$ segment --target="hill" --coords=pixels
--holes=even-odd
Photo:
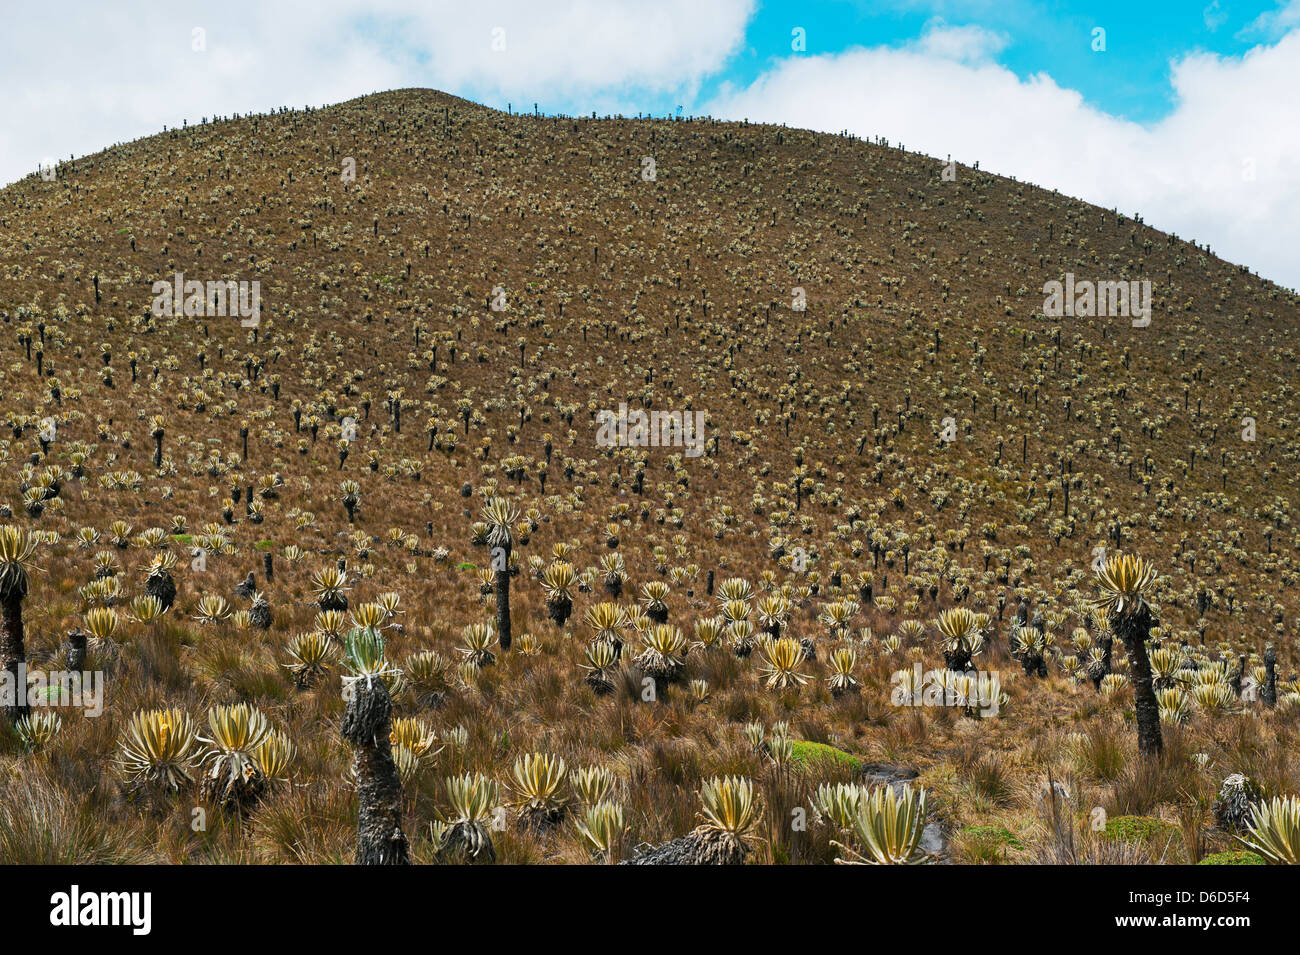
[[[39,535],[23,610],[30,665],[58,668],[69,630],[90,629],[91,665],[106,673],[103,717],[61,710],[62,728],[33,753],[11,729],[0,741],[5,804],[42,806],[0,819],[0,856],[31,857],[28,811],[69,830],[93,812],[114,822],[74,844],[87,856],[152,861],[320,861],[351,858],[356,809],[336,632],[325,677],[294,686],[290,641],[341,626],[318,617],[320,573],[342,563],[351,614],[391,592],[384,655],[405,673],[394,713],[419,722],[401,799],[415,858],[435,857],[453,773],[496,778],[508,805],[515,761],[533,750],[612,770],[632,843],[670,841],[691,831],[703,781],[725,773],[752,777],[768,810],[751,856],[761,861],[827,861],[828,833],[789,831],[782,820],[851,762],[772,758],[772,736],[835,746],[856,761],[915,766],[959,859],[988,851],[964,830],[1001,826],[1044,853],[1037,792],[1049,773],[1073,776],[1077,811],[1176,817],[1188,786],[1212,793],[1226,772],[1248,772],[1270,795],[1295,791],[1296,554],[1296,296],[1142,221],[968,167],[853,138],[735,122],[508,115],[430,90],[401,90],[320,109],[208,120],[70,161],[0,191],[0,376],[12,435],[0,445],[10,523]],[[211,706],[251,702],[295,749],[286,784],[245,796],[253,821],[242,830],[195,768],[179,794],[134,788],[114,759],[133,713],[176,706],[202,727]],[[1101,695],[1085,673],[1106,626],[1084,604],[1099,594],[1092,565],[1120,551],[1154,564],[1155,643],[1180,648],[1162,687],[1183,691],[1186,719],[1166,727],[1163,776],[1141,774],[1123,653]],[[982,613],[980,669],[997,671],[1006,698],[994,719],[969,719],[960,706],[894,707],[897,671],[945,666],[937,620],[954,607]],[[1150,315],[1044,315],[1047,282],[1150,282]],[[493,560],[483,508],[495,497],[512,503],[511,649],[466,629],[495,623]],[[572,824],[514,826],[492,836],[504,861],[582,860],[588,850]],[[625,407],[702,423],[702,442],[625,447],[607,422]],[[1208,673],[1227,686],[1242,654],[1251,679],[1269,643],[1277,653],[1281,706],[1194,691]],[[607,696],[590,677],[591,611],[604,600],[624,607]],[[153,622],[133,610],[159,553],[175,554],[176,605]],[[1042,670],[1011,657],[1012,619],[1019,605],[1045,641]],[[669,652],[669,674],[642,657],[657,619],[701,645]],[[813,655],[784,669],[753,638],[775,626]],[[216,315],[206,284],[229,282],[258,310]],[[851,650],[860,692],[831,693],[833,651]],[[272,617],[266,630],[233,588],[252,571]],[[754,594],[728,611],[717,589],[740,577]],[[711,642],[710,619],[745,619]],[[205,832],[189,826],[193,806],[209,806]],[[764,725],[766,750],[745,736],[747,723]]]

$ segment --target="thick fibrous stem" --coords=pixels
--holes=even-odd
[[[968,646],[960,644],[950,650],[944,650],[945,666],[949,671],[965,672],[971,669],[971,654]]]
[[[359,806],[356,865],[401,865],[410,863],[408,842],[401,825],[401,783],[392,755],[390,738],[392,705],[387,686],[378,677],[355,680],[341,727],[342,737],[356,747],[355,766]]]
[[[5,716],[14,721],[27,715],[29,711],[25,701],[25,688],[19,685],[19,667],[25,660],[25,645],[22,609],[23,594],[11,591],[0,596],[0,666],[11,674],[12,695],[0,695],[0,705]]]
[[[1148,608],[1143,604],[1136,612],[1111,616],[1112,628],[1124,643],[1131,662],[1131,679],[1133,687],[1138,736],[1139,752],[1145,756],[1156,756],[1162,751],[1162,740],[1159,717],[1159,707],[1155,692],[1150,664],[1145,644],[1149,632],[1154,623]]]
[[[509,585],[509,561],[511,553],[511,544],[508,542],[492,549],[492,557],[495,570],[495,594],[497,627],[499,643],[503,651],[509,650],[512,642]]]
[[[548,600],[547,605],[549,618],[559,627],[563,627],[572,612],[572,600],[569,596],[561,594]]]
[[[1265,651],[1263,658],[1266,675],[1265,682],[1260,692],[1261,701],[1267,706],[1272,707],[1276,705],[1277,701],[1276,670],[1276,654],[1273,646],[1268,646]]]
[[[66,665],[70,671],[79,672],[83,670],[87,653],[87,634],[78,628],[74,628],[67,633]]]

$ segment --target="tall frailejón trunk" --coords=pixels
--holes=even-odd
[[[1115,615],[1112,619],[1112,628],[1124,643],[1130,659],[1138,737],[1139,753],[1145,756],[1158,756],[1162,750],[1162,739],[1159,716],[1159,707],[1155,692],[1151,668],[1146,648],[1146,639],[1154,622],[1148,609],[1144,604],[1137,613]]]
[[[495,591],[497,627],[500,647],[504,651],[509,650],[512,642],[509,591],[510,584],[509,561],[511,553],[511,543],[507,543],[492,548],[492,560],[495,571]]]
[[[1265,684],[1261,687],[1259,695],[1262,702],[1269,707],[1276,707],[1277,701],[1276,652],[1270,644],[1265,650],[1263,658],[1266,673]]]
[[[8,687],[0,691],[0,708],[8,719],[15,721],[27,715],[29,711],[26,701],[26,687],[20,685],[20,665],[25,662],[25,640],[22,610],[23,593],[16,593],[12,587],[9,592],[0,594],[0,666],[11,674]]]
[[[356,786],[359,804],[357,841],[355,863],[359,865],[404,865],[410,863],[408,841],[402,828],[401,783],[392,755],[390,738],[392,705],[387,686],[379,678],[362,678],[355,681],[341,727],[342,736],[355,747]]]

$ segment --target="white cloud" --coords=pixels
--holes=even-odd
[[[1218,27],[1225,23],[1229,17],[1226,11],[1222,10],[1218,0],[1214,0],[1203,11],[1203,18],[1206,28],[1212,32],[1217,31]]]
[[[1263,12],[1236,35],[1238,39],[1248,39],[1261,37],[1275,38],[1300,25],[1300,0],[1283,0],[1277,9]]]
[[[1002,51],[1007,44],[1007,38],[999,33],[973,25],[949,26],[941,19],[933,19],[927,23],[922,36],[914,45],[916,50],[922,54],[953,60],[972,62],[986,59]]]
[[[579,97],[604,111],[634,109],[631,91],[680,92],[686,103],[704,76],[716,71],[741,44],[756,0],[582,0],[558,5],[522,0],[420,2],[416,0],[322,0],[309,4],[237,0],[189,5],[90,1],[64,6],[31,3],[6,11],[0,38],[0,70],[7,93],[0,100],[0,184],[31,173],[45,157],[67,158],[203,117],[337,102],[377,90],[416,86],[434,87],[471,98],[510,100],[518,110],[561,97]],[[192,50],[192,30],[206,30],[206,52]],[[494,49],[494,38],[504,38],[504,50]]]
[[[705,109],[717,117],[781,123],[830,132],[847,129],[866,138],[883,135],[912,149],[969,163],[1128,213],[1140,213],[1151,225],[1210,245],[1214,252],[1290,287],[1300,287],[1300,263],[1289,240],[1300,201],[1300,42],[1300,30],[1269,46],[1257,47],[1240,59],[1197,54],[1171,64],[1171,79],[1177,102],[1171,116],[1148,127],[1110,116],[1086,104],[1078,92],[1061,88],[1046,74],[1023,79],[989,60],[971,57],[972,46],[922,40],[905,49],[853,49],[839,54],[785,59],[745,89],[728,89]]]

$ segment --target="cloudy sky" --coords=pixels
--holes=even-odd
[[[64,159],[210,115],[337,102],[377,90],[418,86],[438,88],[497,107],[548,113],[703,114],[876,136],[1136,214],[1292,288],[1300,288],[1300,0],[1159,0],[1083,3],[1072,0],[831,0],[795,2],[748,0],[455,0],[316,0],[303,4],[262,0],[146,3],[71,0],[63,5],[28,3],[6,9],[0,39],[0,184],[28,174],[50,158]]]

